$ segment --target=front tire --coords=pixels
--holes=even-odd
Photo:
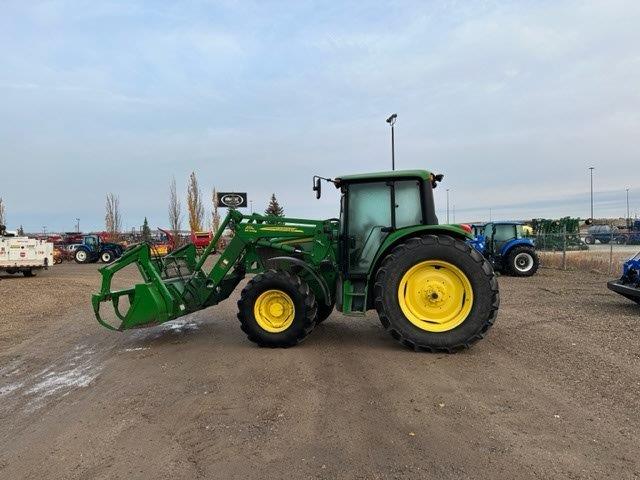
[[[507,256],[507,270],[510,275],[520,277],[527,277],[532,276],[537,272],[539,265],[539,257],[533,248],[524,246],[516,246],[511,250]]]
[[[275,270],[270,270],[253,278],[242,291],[238,305],[238,318],[241,324],[241,328],[252,342],[265,347],[290,347],[296,345],[307,337],[316,325],[317,306],[314,294],[306,283],[298,276],[285,271]]]
[[[88,252],[83,249],[77,249],[74,255],[75,262],[79,264],[89,263],[89,256]]]
[[[23,270],[22,272],[25,278],[26,277],[34,277],[36,274],[33,270],[29,269],[27,270]]]
[[[412,238],[397,246],[383,261],[377,272],[374,288],[375,296],[375,306],[383,326],[400,343],[415,350],[452,352],[467,347],[482,338],[495,321],[499,305],[498,281],[491,265],[480,253],[463,241],[447,236],[426,235],[422,237]]]

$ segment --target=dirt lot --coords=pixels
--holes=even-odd
[[[544,269],[533,279],[501,278],[502,312],[488,337],[470,350],[455,355],[417,354],[402,348],[382,330],[374,314],[358,320],[335,314],[298,347],[286,350],[261,349],[246,341],[235,317],[235,296],[218,306],[170,324],[124,334],[103,330],[92,317],[88,297],[100,279],[94,267],[66,264],[33,278],[0,276],[0,479],[254,478],[456,478],[640,478],[640,307],[606,290],[604,276]]]

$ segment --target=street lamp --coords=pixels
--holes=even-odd
[[[446,199],[447,217],[447,224],[451,223],[450,222],[449,215],[449,193],[450,189],[448,187],[446,190]]]
[[[629,199],[629,188],[626,188],[626,196],[627,214],[626,216],[627,220],[627,225],[631,224],[630,223],[630,218]]]
[[[592,221],[594,217],[593,198],[593,171],[595,167],[589,167],[590,173],[590,183],[591,199],[590,203],[591,207],[590,213],[591,213],[590,217]]]
[[[396,122],[397,118],[397,114],[395,113],[394,113],[386,119],[386,121],[391,127],[391,138],[392,160],[392,170],[395,170],[395,157],[394,136],[394,126]]]

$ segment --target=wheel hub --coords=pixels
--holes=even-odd
[[[288,294],[280,290],[267,290],[260,295],[256,300],[254,306],[254,316],[259,326],[265,330],[272,333],[278,333],[287,329],[293,322],[295,315],[295,307],[292,299]]]
[[[401,279],[398,290],[398,296],[400,307],[404,314],[411,323],[423,330],[434,332],[441,332],[450,330],[461,324],[468,317],[473,301],[473,293],[471,285],[465,274],[457,267],[447,262],[436,260],[428,260],[415,265],[406,272]]]

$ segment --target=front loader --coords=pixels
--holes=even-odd
[[[340,219],[314,220],[242,214],[236,210],[229,211],[207,248],[198,256],[194,245],[186,245],[162,257],[153,256],[149,245],[143,244],[128,251],[118,260],[100,269],[102,276],[101,290],[91,298],[97,320],[107,328],[120,331],[163,323],[216,304],[227,298],[247,275],[252,276],[240,294],[238,316],[242,329],[250,340],[262,346],[289,347],[300,342],[335,309],[349,316],[360,316],[375,308],[382,324],[397,341],[416,350],[453,351],[466,347],[481,338],[494,322],[499,306],[498,283],[491,264],[465,241],[471,238],[469,227],[461,225],[438,225],[432,191],[442,178],[422,169],[345,176],[333,179],[314,177],[314,189],[319,199],[323,181],[332,182],[341,192]],[[144,282],[123,290],[111,290],[112,279],[117,272],[135,263]],[[111,302],[118,320],[116,325],[103,319],[100,309],[102,302]],[[224,250],[216,253],[215,248],[225,229],[231,229],[233,237]],[[213,256],[213,266],[206,268],[205,263]]]

